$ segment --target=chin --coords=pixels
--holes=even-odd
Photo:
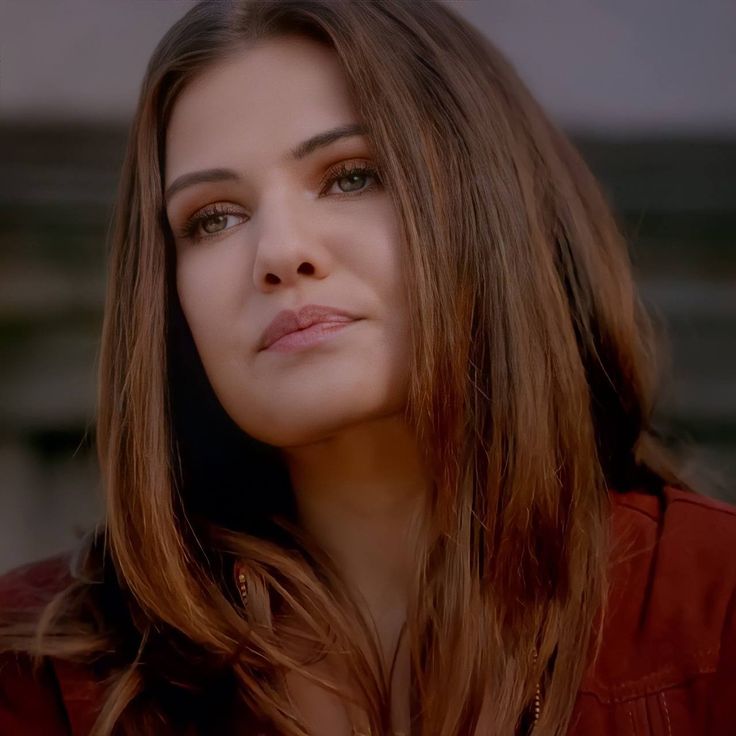
[[[333,393],[333,406],[328,405],[322,400],[316,404],[308,400],[301,406],[292,401],[275,411],[271,408],[260,415],[255,422],[251,407],[247,421],[239,421],[237,417],[233,417],[243,431],[259,441],[272,446],[283,448],[305,446],[326,440],[351,427],[373,420],[390,412],[392,408],[382,405],[358,406],[354,394],[352,400],[349,396],[342,405],[338,406]]]
[[[261,412],[257,410],[254,402],[249,402],[241,412],[231,413],[231,417],[242,430],[260,442],[279,447],[306,444],[317,440],[326,433],[330,432],[336,423],[326,420],[325,414],[313,410],[301,409],[292,402],[291,405],[263,407]]]

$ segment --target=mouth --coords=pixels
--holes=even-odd
[[[333,337],[349,328],[350,324],[354,324],[360,320],[343,320],[339,321],[325,321],[315,323],[303,329],[296,330],[285,334],[264,349],[268,352],[292,352],[310,348],[329,341]]]
[[[268,326],[261,336],[260,350],[266,350],[290,335],[298,333],[304,333],[314,328],[314,332],[309,335],[303,335],[300,339],[305,340],[311,336],[318,336],[325,332],[329,329],[333,331],[339,326],[343,326],[357,320],[356,316],[346,311],[333,307],[322,305],[311,304],[303,306],[298,312],[290,310],[281,310]]]

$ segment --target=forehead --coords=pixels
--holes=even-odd
[[[347,81],[335,51],[321,44],[301,36],[289,36],[262,41],[206,69],[181,92],[174,105],[166,133],[166,180],[170,179],[193,168],[215,165],[237,166],[237,157],[247,160],[249,168],[279,158],[296,143],[315,133],[352,120],[356,117]]]

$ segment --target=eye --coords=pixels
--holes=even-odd
[[[377,170],[369,165],[360,164],[343,163],[329,172],[325,181],[325,189],[337,183],[338,191],[334,193],[340,196],[353,196],[377,188],[379,181]],[[366,180],[373,181],[366,185]]]
[[[246,216],[242,213],[234,210],[227,205],[217,203],[204,208],[188,219],[179,233],[180,237],[186,238],[196,242],[200,240],[215,236],[229,229],[243,221]]]
[[[214,237],[236,226],[247,219],[246,215],[232,208],[232,205],[217,203],[200,210],[188,219],[177,234],[181,238],[196,242]],[[329,172],[323,181],[322,193],[340,196],[356,196],[377,188],[380,183],[377,170],[368,164],[357,164],[349,162],[340,164]],[[333,186],[337,185],[337,191],[332,192]]]

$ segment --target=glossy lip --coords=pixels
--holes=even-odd
[[[303,330],[317,324],[337,324],[355,321],[357,317],[347,311],[324,305],[309,304],[304,306],[296,312],[289,310],[280,311],[262,334],[259,349],[261,351],[267,349],[278,340],[286,335]]]

